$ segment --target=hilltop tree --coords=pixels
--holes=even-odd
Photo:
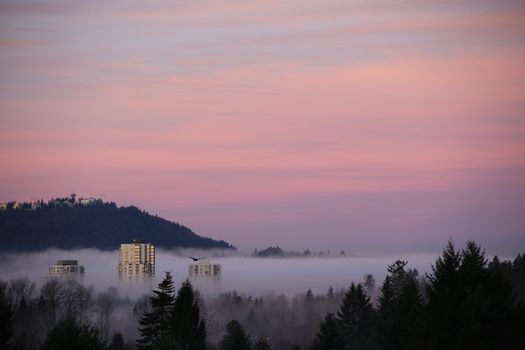
[[[139,330],[141,338],[136,341],[137,349],[142,350],[167,348],[171,345],[174,345],[174,336],[170,325],[174,300],[174,289],[172,277],[170,272],[166,272],[165,277],[162,282],[158,285],[158,290],[152,291],[155,295],[150,297],[150,301],[152,310],[144,314],[139,321],[141,327]]]
[[[228,323],[226,327],[226,331],[227,331],[219,345],[219,350],[251,350],[252,346],[249,335],[247,334],[245,330],[238,321],[233,320]]]

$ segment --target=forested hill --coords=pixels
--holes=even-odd
[[[181,247],[206,249],[211,248],[235,249],[236,248],[223,240],[215,240],[195,234],[192,230],[182,225],[154,216],[133,206],[125,207],[119,207],[114,203],[103,202],[99,199],[76,199],[73,194],[70,198],[56,199],[47,202],[19,203],[13,202],[0,204],[0,251],[34,251],[54,247],[66,249],[79,248],[97,248],[103,250],[110,250],[117,249],[121,243],[130,242],[134,239],[142,239],[147,242],[163,248]]]

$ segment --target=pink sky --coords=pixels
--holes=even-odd
[[[349,251],[438,251],[450,237],[461,244],[467,239],[476,239],[492,253],[514,254],[525,248],[525,13],[525,5],[519,1],[310,1],[133,1],[125,3],[101,1],[8,1],[0,3],[0,201],[64,196],[74,192],[81,196],[100,196],[123,205],[133,204],[188,226],[199,233],[226,240],[245,250],[272,244],[291,249],[345,249]]]

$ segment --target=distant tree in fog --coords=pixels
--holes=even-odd
[[[345,345],[345,342],[337,323],[332,313],[328,313],[325,317],[320,326],[320,330],[315,339],[312,346],[312,350],[336,350],[343,349]]]
[[[226,329],[226,333],[222,339],[219,345],[219,350],[251,350],[252,346],[251,342],[250,337],[245,330],[238,321],[232,320],[227,324]]]
[[[285,253],[280,247],[276,246],[275,247],[271,246],[265,249],[258,251],[256,255],[258,257],[284,257]]]
[[[374,294],[376,287],[376,282],[372,274],[365,274],[363,284],[369,297],[372,297],[373,293]]]
[[[344,296],[342,304],[337,314],[336,321],[343,337],[345,344],[345,348],[354,349],[360,349],[364,350],[373,348],[371,344],[375,314],[369,298],[364,291],[362,285],[352,283],[349,289]]]
[[[80,324],[74,319],[66,318],[60,322],[49,332],[42,345],[41,350],[106,350],[106,345],[100,336],[98,330],[90,326]]]

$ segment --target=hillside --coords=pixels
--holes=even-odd
[[[82,248],[97,248],[103,250],[110,250],[117,249],[122,242],[130,242],[134,239],[139,238],[163,248],[181,247],[206,249],[215,248],[236,249],[231,245],[224,241],[215,240],[195,234],[192,230],[182,225],[154,216],[133,206],[125,207],[119,207],[114,203],[104,202],[99,199],[76,199],[73,194],[70,198],[56,199],[47,202],[19,203],[13,202],[0,204],[0,251],[34,251],[54,247],[65,249]]]

